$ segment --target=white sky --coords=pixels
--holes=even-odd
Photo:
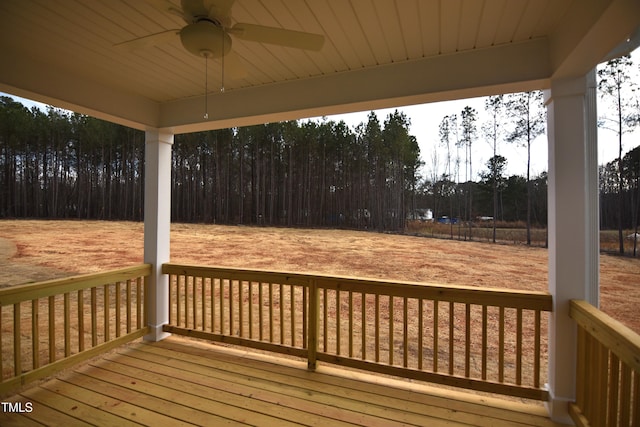
[[[410,133],[416,137],[420,148],[421,158],[425,165],[422,171],[423,176],[432,176],[433,170],[432,155],[435,147],[439,146],[439,124],[446,115],[458,114],[458,123],[460,123],[460,112],[468,105],[478,112],[477,132],[478,138],[472,146],[473,173],[477,180],[479,172],[486,170],[486,163],[493,154],[491,145],[484,139],[481,125],[490,119],[484,113],[485,97],[401,107],[396,109],[405,114],[411,122]],[[527,155],[525,147],[501,141],[498,146],[498,153],[507,159],[506,175],[525,175]],[[609,130],[598,128],[598,163],[603,164],[609,162],[617,157],[618,143],[616,134]],[[531,176],[534,177],[547,169],[547,139],[545,133],[532,142]],[[353,129],[360,123],[366,123],[369,111],[363,111],[346,114],[327,116],[328,120],[338,121],[342,120]],[[635,132],[623,134],[623,154],[640,144],[640,129],[636,128]],[[634,79],[636,84],[640,85],[640,48],[631,54],[635,73]],[[37,106],[45,111],[46,105],[11,95],[7,95],[21,102],[29,108]],[[381,124],[396,108],[375,110]],[[438,175],[443,174],[446,154],[444,147],[439,150],[440,166]],[[598,98],[598,117],[606,115],[604,102]],[[462,158],[460,177],[464,180],[464,150],[461,154]],[[325,119],[320,117],[310,119],[319,121]]]
[[[472,146],[473,173],[477,179],[479,172],[486,170],[486,163],[493,154],[492,147],[485,139],[482,133],[482,124],[488,121],[489,117],[483,113],[485,97],[467,99],[396,108],[410,118],[410,134],[416,136],[420,149],[421,157],[424,163],[423,176],[432,176],[433,165],[432,156],[434,147],[439,145],[439,126],[443,118],[448,115],[457,114],[460,124],[460,114],[467,105],[478,111],[477,133],[478,139]],[[506,175],[526,175],[527,153],[524,147],[502,141],[498,145],[498,153],[507,159]],[[616,134],[609,130],[598,128],[598,164],[606,164],[618,156],[618,142]],[[532,144],[531,167],[531,177],[535,177],[548,169],[548,154],[546,133],[536,139]],[[353,128],[361,123],[366,123],[369,111],[329,116],[329,120],[337,121],[344,120],[346,124]],[[640,129],[636,128],[635,132],[623,135],[623,155],[640,144]],[[632,53],[633,67],[635,71],[634,81],[640,86],[640,48]],[[382,125],[387,116],[397,109],[376,110],[378,119]],[[439,155],[441,164],[438,176],[443,173],[446,160],[446,150],[442,147]],[[606,116],[605,103],[598,97],[598,117]],[[461,178],[464,178],[464,150],[461,154]]]

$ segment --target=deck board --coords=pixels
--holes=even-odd
[[[450,390],[321,365],[316,372],[308,372],[304,362],[228,348],[178,337],[171,337],[159,343],[134,343],[64,372],[53,379],[25,390],[5,401],[33,402],[33,412],[20,414],[0,413],[0,426],[53,424],[76,425],[178,425],[345,426],[361,425],[372,426],[426,425],[431,426],[554,426],[541,407]]]

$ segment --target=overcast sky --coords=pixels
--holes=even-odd
[[[484,112],[485,97],[396,108],[407,116],[411,122],[410,133],[416,137],[420,147],[421,157],[425,164],[422,173],[431,176],[433,168],[432,155],[434,148],[439,146],[439,126],[443,118],[448,115],[457,114],[460,124],[460,114],[466,106],[474,107],[478,113],[478,139],[472,144],[473,175],[486,170],[486,162],[493,154],[492,147],[485,139],[481,130],[483,123],[490,120]],[[506,175],[526,175],[527,154],[526,149],[518,145],[500,141],[498,147],[498,153],[507,159]],[[604,164],[616,158],[618,154],[618,142],[616,134],[609,130],[598,128],[598,164]],[[548,169],[547,140],[545,132],[532,143],[531,176],[535,177]],[[366,123],[369,111],[353,113],[326,117],[335,121],[343,120],[353,128],[362,122]],[[640,145],[640,129],[636,128],[636,132],[623,135],[623,154]],[[632,53],[635,84],[640,85],[640,49]],[[396,109],[376,110],[379,121],[383,123],[386,117]],[[598,102],[598,117],[607,114],[605,103],[599,97]],[[442,174],[446,159],[445,148],[440,148],[440,169],[439,174]],[[464,151],[460,154],[464,162]],[[464,172],[464,163],[460,167]]]

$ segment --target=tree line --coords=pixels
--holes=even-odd
[[[409,134],[410,121],[402,112],[394,111],[381,123],[374,112],[355,128],[333,121],[292,121],[180,135],[176,135],[172,152],[172,221],[287,226],[364,228],[382,231],[403,231],[406,221],[429,209],[435,217],[463,222],[472,236],[471,224],[480,217],[496,221],[525,221],[529,232],[531,225],[547,226],[547,174],[531,177],[527,166],[526,176],[503,176],[507,160],[498,153],[500,142],[517,143],[526,149],[529,161],[532,141],[544,131],[545,118],[540,91],[486,98],[484,105],[490,119],[479,127],[477,110],[466,106],[459,115],[445,116],[440,123],[438,148],[433,152],[426,177],[420,175],[424,163],[415,137]],[[0,97],[0,217],[72,218],[142,221],[144,189],[144,132],[51,107],[44,111],[34,107],[30,110],[8,97]],[[621,141],[619,158],[600,167],[601,228],[637,229],[640,198],[638,187],[638,147],[623,156]],[[598,73],[601,97],[616,100],[613,119],[606,121],[619,136],[638,125],[640,115],[636,105],[624,101],[625,88],[633,83],[624,73],[632,64],[625,58],[608,62]],[[494,154],[485,165],[474,166],[471,147],[482,137],[491,145]],[[474,180],[474,167],[480,170],[479,180]]]
[[[409,133],[410,122],[404,114],[396,111],[381,122],[372,111],[366,121],[353,128],[336,121],[292,121],[180,135],[176,135],[172,152],[172,217],[173,221],[289,226],[365,228],[382,231],[401,231],[418,210],[432,209],[436,216],[447,215],[452,207],[454,217],[464,218],[491,213],[488,191],[492,184],[488,178],[475,182],[443,176],[434,181],[419,174],[423,164],[416,138]],[[49,107],[45,112],[35,107],[30,109],[8,97],[0,97],[0,217],[70,218],[142,221],[144,189],[144,133],[94,118]],[[500,184],[500,219],[511,221],[524,219],[526,202],[522,177],[512,176]],[[536,203],[535,221],[546,224],[545,204]],[[478,196],[469,202],[464,196],[470,191]],[[473,138],[471,131],[466,139],[470,143]],[[473,123],[472,111],[468,123]]]
[[[417,141],[409,132],[409,121],[403,113],[393,112],[381,124],[373,112],[366,122],[353,131],[344,122],[324,121],[292,121],[176,136],[173,153],[172,202],[172,217],[177,220],[221,223],[296,226],[315,226],[372,228],[378,230],[402,230],[408,209],[419,180],[420,155]]]
[[[601,222],[602,228],[616,229],[620,220],[623,229],[632,230],[638,234],[640,205],[640,144],[622,156],[621,161],[615,159],[599,167],[600,178],[599,183]]]
[[[393,112],[381,124],[373,112],[365,123],[352,130],[343,122],[293,121],[181,135],[175,136],[172,159],[172,217],[173,221],[296,226],[339,226],[401,231],[419,185],[420,154],[416,138],[409,134],[409,120],[401,112]],[[144,136],[142,132],[86,116],[49,107],[46,113],[34,107],[30,110],[8,97],[0,97],[0,217],[19,217],[142,220],[143,216],[144,166]]]

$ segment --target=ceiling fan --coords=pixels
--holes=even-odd
[[[231,15],[231,9],[235,0],[181,0],[181,9],[169,0],[146,0],[160,10],[180,16],[185,22],[187,26],[148,35],[114,45],[131,51],[172,41],[178,34],[184,48],[194,55],[207,58],[223,58],[229,55],[231,51],[233,38],[300,49],[317,51],[321,49],[324,43],[324,39],[322,35],[274,27],[245,23],[235,23]]]

